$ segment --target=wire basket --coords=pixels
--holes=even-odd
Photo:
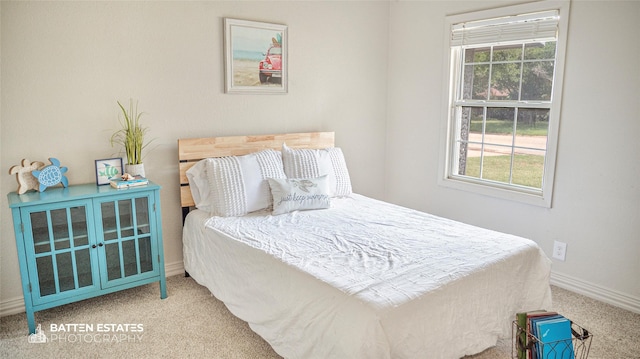
[[[572,335],[571,339],[555,341],[544,342],[524,328],[520,327],[516,321],[512,321],[512,359],[587,359],[590,349],[592,338],[592,334],[582,327],[571,321],[571,329]]]

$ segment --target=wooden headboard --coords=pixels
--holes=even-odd
[[[334,147],[334,132],[312,132],[310,133],[300,133],[264,135],[200,138],[178,139],[178,146],[181,204],[184,214],[194,204],[186,174],[186,171],[199,161],[206,158],[244,155],[266,149],[280,150],[283,143],[292,148],[321,148]]]

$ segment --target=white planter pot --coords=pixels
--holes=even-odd
[[[146,177],[144,168],[144,164],[136,164],[132,165],[130,164],[126,164],[125,167],[125,172],[131,175],[135,176],[139,175],[142,177]]]

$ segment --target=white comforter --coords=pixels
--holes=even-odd
[[[498,337],[510,335],[510,323],[516,311],[545,308],[550,305],[549,275],[550,261],[533,241],[464,224],[356,195],[349,198],[333,200],[331,210],[300,211],[275,217],[263,212],[241,217],[218,217],[204,218],[202,214],[189,216],[184,235],[185,268],[197,281],[206,286],[238,316],[245,320],[283,356],[301,358],[388,358],[456,358],[481,351],[494,344]]]

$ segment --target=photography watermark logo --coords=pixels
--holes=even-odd
[[[95,324],[81,323],[76,323],[58,324],[52,323],[49,327],[47,335],[43,329],[39,323],[34,334],[30,334],[28,338],[29,343],[53,343],[51,342],[78,344],[85,343],[124,343],[141,342],[143,338],[144,330],[143,324],[124,324],[102,323]]]
[[[29,343],[46,343],[47,341],[47,337],[43,331],[42,332],[41,326],[42,325],[38,324],[35,333],[29,335],[28,340]]]

